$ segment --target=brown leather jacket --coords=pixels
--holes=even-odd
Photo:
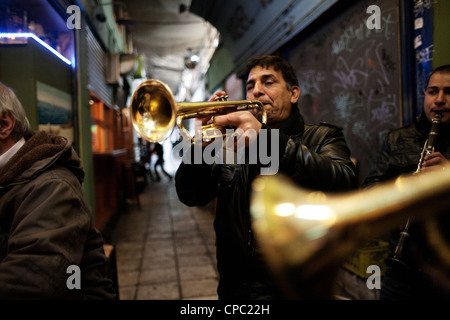
[[[116,295],[111,280],[105,276],[106,260],[103,248],[103,240],[100,234],[94,227],[94,220],[90,209],[85,201],[81,185],[84,175],[80,160],[66,138],[51,136],[43,132],[37,132],[31,136],[17,153],[0,170],[0,299],[115,299]],[[67,268],[72,265],[80,267],[81,289],[73,288],[76,281],[68,278],[76,273]]]

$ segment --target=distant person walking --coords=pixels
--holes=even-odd
[[[170,182],[172,180],[172,176],[164,169],[164,152],[163,147],[162,145],[158,143],[154,143],[152,152],[156,152],[157,158],[157,160],[154,166],[154,169],[156,177],[156,181],[160,181],[161,179],[157,169],[158,165],[160,168],[162,173],[168,177]]]

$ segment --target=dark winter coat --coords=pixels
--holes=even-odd
[[[116,295],[110,279],[105,276],[107,262],[103,248],[103,240],[99,232],[95,229],[93,216],[89,207],[85,200],[81,184],[84,176],[80,160],[69,142],[65,138],[48,135],[44,132],[37,132],[30,137],[22,147],[0,170],[0,299],[114,299]],[[76,272],[68,267],[72,265],[78,267],[81,280],[81,289],[76,289]]]

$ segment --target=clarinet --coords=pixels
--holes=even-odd
[[[411,222],[411,218],[409,217],[406,222],[405,225],[400,232],[400,236],[397,244],[395,248],[392,256],[387,258],[385,263],[392,265],[397,264],[406,269],[410,269],[408,265],[404,260],[403,253],[405,246],[406,248],[410,239],[410,235],[409,230]],[[440,125],[442,117],[441,112],[436,111],[435,116],[432,120],[432,125],[430,130],[428,139],[426,140],[422,150],[418,165],[414,175],[421,173],[421,169],[425,156],[435,151],[435,147],[438,135]]]

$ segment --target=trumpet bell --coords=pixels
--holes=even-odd
[[[160,81],[153,79],[149,79],[140,84],[134,93],[131,100],[131,116],[134,129],[145,139],[151,142],[161,142],[170,136],[174,128],[176,117],[176,103],[169,87]]]
[[[176,124],[180,130],[180,134],[185,138],[193,143],[196,141],[184,126],[183,121],[187,119],[211,117],[218,115],[236,111],[241,111],[255,109],[259,109],[261,116],[261,122],[266,123],[267,119],[267,115],[261,102],[257,100],[221,101],[188,103],[190,102],[177,103],[169,87],[161,81],[154,79],[149,79],[140,84],[134,93],[131,100],[131,119],[135,130],[145,139],[151,142],[161,142],[171,135]],[[227,136],[224,132],[224,128],[212,122],[206,125],[202,125],[201,135],[204,142],[210,142],[218,137]]]

